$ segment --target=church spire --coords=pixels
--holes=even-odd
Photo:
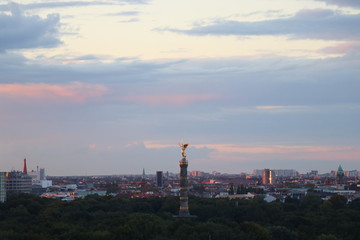
[[[342,165],[339,165],[337,173],[339,175],[344,175],[344,172],[341,166]]]
[[[146,179],[145,169],[143,167],[142,179]]]
[[[341,166],[342,165],[339,165],[338,170],[336,174],[336,188],[339,189],[343,189],[344,177],[344,172]]]

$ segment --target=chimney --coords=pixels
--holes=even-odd
[[[26,174],[27,174],[27,169],[26,158],[24,159],[23,168],[23,173]]]

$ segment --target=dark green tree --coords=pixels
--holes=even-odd
[[[346,207],[347,202],[347,198],[341,195],[336,194],[336,195],[331,196],[331,198],[327,201],[329,201],[334,209],[341,209]]]
[[[272,240],[297,240],[298,238],[298,236],[296,232],[292,231],[289,229],[283,226],[272,226],[268,229],[272,238]]]

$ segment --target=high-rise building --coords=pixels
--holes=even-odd
[[[265,185],[269,185],[270,183],[270,185],[274,183],[274,174],[272,170],[268,169],[264,169],[262,172],[262,183]]]
[[[7,195],[10,195],[14,193],[31,193],[32,189],[32,179],[29,175],[25,174],[22,172],[18,172],[12,171],[14,172],[7,172],[6,177],[6,187]]]
[[[0,202],[5,202],[6,198],[6,172],[0,172]]]
[[[40,180],[46,180],[45,171],[45,169],[44,168],[40,168]]]
[[[156,183],[157,187],[163,187],[163,172],[161,171],[157,171],[156,174]]]
[[[273,172],[274,176],[281,177],[294,177],[298,175],[298,172],[296,170],[292,169],[272,169],[271,171]]]

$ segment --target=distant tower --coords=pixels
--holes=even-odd
[[[23,162],[23,173],[26,174],[27,174],[27,168],[26,157]]]
[[[146,194],[145,193],[147,190],[147,183],[146,178],[145,169],[143,168],[142,178],[140,184],[140,190],[142,194]]]
[[[263,185],[269,185],[273,184],[274,180],[274,174],[272,170],[268,169],[264,169],[262,172],[262,181]]]
[[[182,154],[182,158],[179,162],[180,168],[180,202],[179,215],[175,217],[182,218],[191,218],[196,216],[194,216],[189,214],[188,199],[188,187],[187,172],[188,162],[186,158],[186,155],[185,150],[189,144],[182,144],[180,145]]]
[[[146,179],[145,169],[143,167],[142,179]]]
[[[186,159],[186,157],[183,157],[181,161],[179,162],[180,168],[180,204],[179,217],[186,217],[190,216],[189,210],[188,207],[188,189],[187,172],[188,162]]]
[[[342,165],[339,165],[336,175],[336,188],[339,189],[343,189],[343,184],[344,172],[341,166]]]
[[[156,181],[157,187],[163,187],[163,172],[161,171],[157,171],[156,174]]]

